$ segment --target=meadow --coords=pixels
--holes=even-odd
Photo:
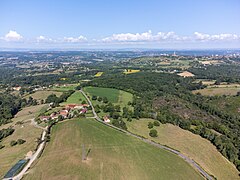
[[[233,87],[235,86],[225,87],[227,86],[222,87],[218,87],[214,86],[216,87],[209,87],[202,89],[198,90],[194,90],[193,92],[194,94],[199,93],[206,96],[212,96],[219,95],[217,96],[224,95],[235,95],[240,91],[240,87],[239,86]]]
[[[158,127],[154,127],[158,132],[158,137],[154,138],[150,137],[149,134],[148,123],[154,121],[150,119],[141,119],[139,120],[134,120],[131,122],[126,122],[129,131],[155,141],[164,145],[166,145],[180,151],[182,153],[193,159],[210,174],[220,180],[232,179],[239,179],[237,170],[233,164],[231,163],[217,151],[216,147],[209,142],[208,140],[204,139],[198,135],[196,135],[188,131],[184,130],[177,126],[170,124],[162,124]]]
[[[84,97],[80,91],[78,91],[74,92],[70,97],[68,97],[67,101],[62,103],[63,104],[82,104],[82,101],[86,100],[85,101],[87,102],[85,97]]]
[[[61,96],[62,92],[54,91],[50,91],[44,90],[42,91],[37,91],[32,94],[30,94],[24,97],[24,98],[28,99],[30,96],[34,99],[35,99],[39,102],[42,100],[46,100],[47,97],[52,94],[56,94],[57,97]]]
[[[26,176],[25,179],[100,179],[155,179],[204,179],[190,165],[176,155],[161,149],[157,148],[125,134],[99,123],[92,119],[76,119],[69,121],[63,122],[53,127],[51,135],[51,140],[44,151],[42,156]],[[84,161],[82,158],[83,151],[86,152],[84,157],[88,157]]]

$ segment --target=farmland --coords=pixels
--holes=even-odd
[[[92,96],[93,95],[103,97],[107,97],[109,101],[113,103],[117,103],[118,101],[119,94],[119,90],[110,88],[106,88],[92,87],[85,87],[84,90]]]
[[[182,129],[176,126],[169,124],[162,124],[158,127],[153,128],[158,131],[158,138],[152,138],[148,135],[149,131],[148,126],[148,122],[154,121],[150,119],[142,119],[140,120],[134,120],[131,122],[127,122],[128,130],[139,135],[141,135],[150,139],[178,150],[193,159],[210,174],[214,175],[218,179],[238,179],[238,172],[234,165],[221,155],[213,145],[208,141],[204,139],[197,135],[193,134],[190,132]]]
[[[202,179],[202,177],[189,165],[183,160],[175,155],[164,150],[159,149],[132,137],[126,135],[90,119],[77,119],[70,121],[61,123],[53,127],[51,141],[47,146],[41,158],[25,177],[25,179],[109,179]],[[82,149],[83,143],[88,153],[87,160],[82,160]]]
[[[70,97],[68,97],[67,101],[62,104],[81,104],[83,100],[87,100],[85,98],[80,91],[78,91],[74,92]]]
[[[212,87],[206,87],[208,88],[193,91],[194,94],[199,93],[203,95],[209,96],[222,95],[236,95],[240,90],[240,86],[216,86]]]
[[[140,72],[140,70],[128,69],[122,73],[126,74],[130,74]]]
[[[51,89],[51,90],[58,91],[62,92],[71,90],[75,90],[75,89],[77,86],[77,84],[66,84],[68,85],[57,86],[53,86]]]
[[[1,158],[0,165],[0,178],[3,177],[6,172],[20,159],[24,158],[26,154],[30,151],[33,151],[36,147],[36,141],[35,143],[36,138],[40,137],[42,130],[40,129],[35,128],[34,126],[30,124],[30,119],[34,118],[40,111],[46,105],[40,105],[36,106],[30,107],[25,108],[18,113],[15,118],[12,119],[13,122],[5,125],[1,126],[1,130],[2,128],[6,128],[12,125],[15,130],[13,134],[2,140],[1,144],[5,146],[3,149],[0,149],[0,160]],[[26,141],[24,144],[11,147],[9,143],[13,140],[21,139],[20,138],[25,140]],[[24,122],[22,124],[16,125],[16,124],[19,120],[20,121]]]
[[[101,77],[103,73],[104,72],[98,72],[97,75],[96,73],[94,77]]]
[[[45,90],[43,91],[37,91],[32,94],[25,96],[25,98],[29,98],[30,96],[34,99],[35,99],[40,102],[42,100],[46,100],[47,97],[52,94],[57,94],[55,95],[59,97],[62,93],[63,92],[53,91],[49,91]]]

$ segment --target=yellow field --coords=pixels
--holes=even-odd
[[[34,126],[30,124],[30,119],[34,118],[38,113],[45,105],[40,105],[36,106],[30,107],[25,108],[17,114],[15,118],[12,118],[13,122],[2,126],[0,126],[0,129],[5,128],[7,128],[12,125],[15,130],[13,134],[2,140],[1,144],[5,146],[3,149],[0,149],[0,178],[2,178],[9,169],[19,160],[23,158],[25,158],[25,156],[29,151],[33,151],[36,147],[36,141],[35,143],[36,138],[40,137],[42,130],[34,127]],[[11,147],[9,143],[13,140],[21,139],[19,138],[26,140],[24,144]],[[16,125],[17,121],[21,121],[24,123],[20,125]]]
[[[140,70],[127,69],[122,73],[126,74],[130,74],[140,72]]]
[[[98,72],[95,76],[95,77],[99,77],[102,76],[103,72]]]
[[[207,140],[202,138],[198,135],[196,135],[188,131],[182,129],[176,126],[169,124],[162,124],[158,127],[154,127],[158,132],[158,138],[152,138],[148,135],[149,131],[147,126],[148,122],[153,121],[148,119],[142,119],[140,120],[134,120],[131,122],[127,122],[127,126],[129,131],[143,136],[153,140],[160,143],[176,149],[193,159],[210,174],[214,175],[217,179],[221,180],[231,179],[231,180],[235,179],[239,179],[238,172],[234,165],[230,162],[218,152],[214,145],[213,145]]]

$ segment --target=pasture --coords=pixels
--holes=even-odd
[[[51,140],[44,151],[42,156],[26,176],[25,179],[32,179],[36,180],[41,179],[126,179],[181,179],[204,179],[193,168],[182,159],[174,154],[150,145],[130,136],[108,127],[91,119],[76,119],[69,121],[63,122],[53,127]],[[81,158],[84,150],[86,159],[85,161]]]
[[[215,87],[210,86],[206,88],[198,90],[194,90],[193,92],[194,94],[199,93],[206,96],[213,96],[218,95],[216,96],[227,95],[236,95],[240,90],[240,86],[223,86],[219,85],[221,86],[213,86]]]
[[[207,140],[203,138],[188,131],[184,130],[177,126],[170,124],[162,124],[158,127],[154,127],[158,132],[158,137],[152,139],[149,135],[148,122],[154,122],[150,119],[141,119],[139,120],[134,120],[131,122],[126,122],[129,131],[153,140],[164,145],[166,145],[180,151],[181,152],[194,160],[210,174],[214,175],[217,179],[221,180],[232,179],[238,179],[238,172],[234,165],[230,162],[218,152],[214,145],[213,145]]]
[[[63,104],[82,104],[82,101],[85,100],[87,102],[85,97],[84,97],[80,91],[78,91],[74,92],[70,97],[68,97],[67,101],[62,103]]]

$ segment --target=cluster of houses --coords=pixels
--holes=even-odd
[[[50,116],[40,116],[40,120],[42,121],[57,120],[61,115],[62,119],[65,119],[70,117],[74,117],[74,115],[79,114],[85,114],[87,112],[87,108],[90,106],[87,104],[69,104],[64,107],[64,108],[57,112],[53,112]]]

